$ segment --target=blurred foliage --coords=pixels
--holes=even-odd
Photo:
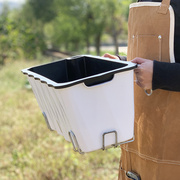
[[[36,59],[38,54],[43,53],[49,48],[64,51],[72,51],[79,52],[86,51],[89,55],[90,51],[90,46],[96,46],[96,54],[100,55],[100,46],[102,42],[102,38],[104,34],[109,35],[113,41],[113,43],[116,48],[116,53],[118,53],[118,44],[120,35],[125,34],[127,35],[127,23],[129,7],[128,9],[128,5],[135,0],[60,0],[27,0],[19,10],[9,10],[7,2],[4,4],[3,9],[0,15],[0,63],[3,64],[6,58],[21,58]]]
[[[56,7],[54,3],[55,0],[28,0],[27,3],[30,7],[33,13],[35,18],[38,20],[43,21],[41,22],[46,23],[52,20],[56,17],[57,13],[56,15],[57,10],[56,12]]]

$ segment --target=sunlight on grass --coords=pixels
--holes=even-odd
[[[65,139],[54,132],[49,131],[46,125],[35,98],[31,90],[26,89],[25,86],[27,81],[25,76],[21,73],[21,69],[33,66],[43,62],[33,61],[28,62],[24,61],[16,61],[14,62],[8,62],[4,67],[0,69],[0,110],[1,114],[0,127],[0,179],[3,180],[78,180],[116,180],[118,175],[119,158],[120,154],[120,148],[114,149],[113,148],[106,151],[98,151],[82,155],[74,152],[71,144],[64,140]]]

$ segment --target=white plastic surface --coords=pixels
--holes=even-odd
[[[116,130],[118,135],[118,143],[126,141],[132,139],[134,135],[134,105],[133,70],[116,73],[111,81],[100,84],[94,86],[88,87],[83,83],[78,84],[67,88],[57,89],[50,87],[46,84],[41,82],[40,80],[36,80],[32,77],[28,77],[30,83],[32,87],[34,93],[42,112],[45,112],[51,128],[56,131],[61,135],[63,135],[66,140],[70,142],[68,132],[72,130],[76,137],[80,147],[83,152],[88,152],[100,149],[102,148],[102,137],[103,133],[110,131]],[[105,141],[105,147],[115,143],[114,134],[107,134]]]

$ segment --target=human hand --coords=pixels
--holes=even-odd
[[[109,54],[110,53],[106,53],[102,56],[105,57],[112,59],[119,59],[117,56]]]
[[[138,67],[134,70],[136,77],[136,81],[137,85],[146,90],[151,89],[152,89],[152,85],[153,69],[153,61],[151,60],[141,58],[137,57],[136,58],[131,61],[131,62],[139,64],[138,65]]]

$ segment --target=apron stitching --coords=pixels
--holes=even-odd
[[[140,153],[139,152],[132,149],[127,149],[122,147],[122,149],[126,150],[125,151],[133,153],[144,159],[146,159],[157,163],[172,164],[176,165],[180,165],[180,161],[175,161],[167,160],[163,160],[155,158],[152,157],[144,154]]]

